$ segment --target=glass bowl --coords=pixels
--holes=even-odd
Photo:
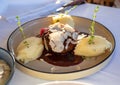
[[[10,67],[10,75],[7,78],[6,82],[5,82],[5,85],[8,85],[9,82],[10,82],[11,79],[12,79],[14,73],[14,70],[15,70],[15,60],[14,60],[14,57],[10,54],[9,51],[5,50],[6,49],[0,48],[0,59],[5,61],[9,66]],[[3,75],[4,76],[4,75]],[[4,78],[5,78],[5,77]]]
[[[43,61],[35,60],[26,64],[24,64],[20,62],[16,59],[16,49],[17,47],[23,39],[21,34],[18,28],[14,31],[13,31],[9,37],[7,44],[8,49],[14,56],[16,60],[16,65],[21,71],[30,75],[33,76],[44,79],[51,80],[70,80],[85,77],[94,73],[98,71],[106,65],[111,59],[115,46],[115,40],[113,35],[106,27],[101,24],[97,22],[96,21],[95,28],[95,34],[98,35],[105,37],[107,40],[111,42],[112,46],[112,50],[109,52],[103,54],[98,57],[94,58],[86,59],[81,63],[77,65],[65,67],[60,66],[56,66]],[[40,18],[33,20],[32,20],[22,25],[23,29],[24,27],[24,32],[26,35],[26,37],[29,37],[38,35],[40,31],[40,28],[44,28],[50,26],[48,25],[52,24],[52,18],[50,17],[42,17],[44,18]],[[76,29],[81,32],[84,32],[89,33],[89,28],[91,24],[91,20],[86,18],[73,16],[72,17],[75,23],[75,29]]]

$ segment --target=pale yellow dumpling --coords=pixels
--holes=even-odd
[[[22,62],[26,63],[30,61],[34,60],[41,56],[44,48],[44,45],[42,43],[42,38],[32,37],[30,37],[26,39],[21,42],[17,48],[17,58],[16,56],[17,60],[23,61]],[[26,46],[24,42],[26,41],[28,43],[28,47]]]
[[[112,47],[110,42],[101,36],[97,36],[97,34],[94,38],[94,44],[89,44],[88,42],[90,38],[90,36],[87,37],[82,39],[83,40],[79,40],[81,41],[76,45],[74,52],[76,56],[77,55],[88,57],[96,56],[101,54],[105,52],[106,49],[110,48],[111,50],[111,46]]]
[[[59,14],[54,16],[53,17],[53,23],[59,22],[63,24],[67,24],[74,28],[74,23],[73,19],[70,15],[64,14]]]

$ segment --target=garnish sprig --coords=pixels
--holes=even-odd
[[[22,28],[20,18],[19,16],[16,16],[17,22],[18,28],[19,26],[19,30],[21,33],[24,40],[26,38],[25,34],[23,30],[23,26]],[[25,46],[28,48],[29,48],[29,43],[26,41],[24,41]]]
[[[74,6],[68,10],[65,11],[65,14],[67,14],[77,7],[79,5],[76,5]]]
[[[18,28],[19,26],[19,30],[21,33],[23,38],[25,39],[26,38],[25,34],[23,30],[23,26],[22,28],[20,18],[19,16],[16,16],[17,22]]]
[[[96,14],[99,10],[99,6],[96,6],[96,8],[94,10],[92,21],[91,25],[89,29],[90,33],[90,38],[88,42],[90,44],[94,44],[93,39],[94,41],[94,35],[95,31],[94,26],[95,28],[95,22]]]

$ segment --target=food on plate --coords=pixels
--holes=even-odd
[[[42,36],[40,37],[42,37],[44,46],[45,46],[45,50],[43,51],[43,55],[41,57],[43,60],[49,63],[60,66],[66,66],[75,65],[82,62],[83,60],[82,56],[75,56],[73,52],[74,49],[78,41],[78,37],[79,33],[81,35],[81,39],[86,36],[88,35],[86,34],[82,34],[82,35],[73,28],[67,24],[65,24],[65,25],[59,22],[56,23],[49,26],[47,31],[43,32]]]
[[[63,24],[67,24],[74,28],[74,21],[72,17],[70,15],[64,14],[61,13],[61,14],[56,15],[52,17],[53,21],[53,23],[55,23],[59,22]]]
[[[46,49],[49,51],[55,52],[58,53],[65,53],[70,51],[73,50],[75,45],[77,41],[78,32],[75,32],[75,29],[70,26],[67,24],[65,24],[65,25],[58,22],[59,23],[56,23],[52,25],[51,24],[48,28],[48,31],[45,33],[44,34],[42,37],[43,37],[43,41]]]
[[[16,56],[17,60],[24,62],[25,63],[26,63],[30,61],[32,61],[39,57],[40,55],[41,57],[44,47],[42,43],[42,38],[34,37],[30,37],[28,38],[27,38],[21,42],[17,48],[17,58]],[[29,45],[28,48],[25,44],[26,40]]]
[[[94,38],[93,43],[94,41],[94,44],[90,44],[88,43],[90,38],[90,36],[86,37],[79,41],[79,42],[76,46],[74,51],[75,55],[78,55],[88,57],[97,56],[105,52],[106,50],[111,48],[112,46],[110,42],[103,37],[101,36],[96,35]]]
[[[7,80],[9,77],[11,71],[9,66],[5,61],[0,59],[0,85],[5,85]]]
[[[54,65],[61,66],[70,66],[78,64],[82,62],[85,58],[90,57],[101,55],[107,51],[105,50],[110,50],[112,47],[110,42],[103,37],[98,35],[91,35],[95,37],[93,39],[90,34],[76,30],[74,27],[74,22],[71,16],[70,15],[62,14],[61,15],[57,15],[52,17],[53,19],[53,24],[49,25],[48,27],[42,28],[40,30],[40,34],[36,34],[36,36],[30,37],[25,39],[18,45],[17,50],[17,60],[27,63],[34,60],[44,60],[44,61]],[[25,45],[25,41],[30,45],[27,46]],[[92,43],[90,45],[89,40],[92,39]],[[92,23],[92,27],[94,27],[93,25]]]

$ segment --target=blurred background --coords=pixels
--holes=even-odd
[[[73,0],[0,0],[0,15],[3,15],[9,17],[9,16],[13,16],[14,15],[12,14],[17,15],[24,12],[36,9],[37,8],[43,8],[48,7],[47,10],[48,8],[49,10],[49,5],[53,7],[50,7],[50,8],[54,7],[51,5],[54,5],[59,2],[59,4],[62,4]],[[114,7],[120,7],[120,0],[85,0],[89,3],[92,3],[97,4],[106,5],[106,3],[107,3],[107,6],[113,6],[114,4]],[[7,14],[7,10],[8,11],[14,12],[10,14]],[[107,2],[109,2],[108,4]]]
[[[76,1],[74,0],[0,0],[0,16],[2,16],[8,19],[12,19],[16,17],[14,16],[18,16],[17,15],[21,17],[25,16],[24,17],[24,18],[30,14],[29,18],[37,16],[36,18],[44,15],[45,16],[54,12],[55,12],[56,9],[64,4],[69,2],[72,1]],[[112,7],[120,7],[120,0],[84,0],[88,3],[90,3],[102,5]]]

